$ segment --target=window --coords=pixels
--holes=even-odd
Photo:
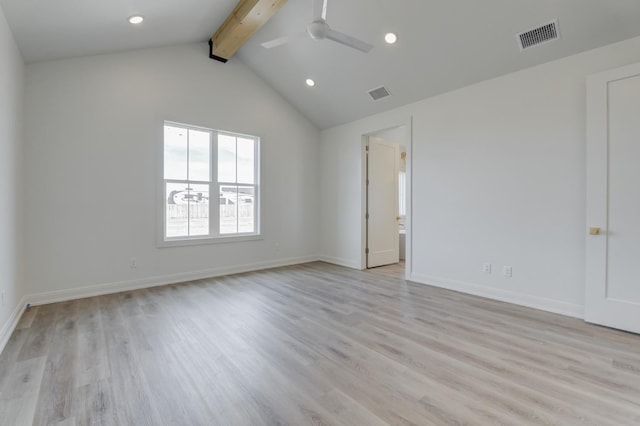
[[[164,122],[163,162],[163,241],[205,240],[218,238],[259,236],[259,138],[174,123]]]

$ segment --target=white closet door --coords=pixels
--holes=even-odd
[[[590,322],[624,330],[640,333],[640,64],[594,75],[588,79],[587,110],[587,229],[586,254],[586,290],[585,319]]]

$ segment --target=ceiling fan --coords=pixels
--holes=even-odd
[[[326,22],[327,6],[327,0],[313,0],[313,21],[307,25],[307,33],[313,40],[322,40],[327,39],[361,51],[367,54],[374,46],[356,38],[332,29]],[[272,48],[286,44],[302,34],[295,36],[286,36],[262,43],[260,44],[266,48]]]

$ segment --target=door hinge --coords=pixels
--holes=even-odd
[[[365,250],[365,254],[369,254],[369,248],[366,248]]]
[[[369,213],[366,213],[365,218],[368,220],[370,216],[369,217]]]
[[[367,153],[369,151],[369,147],[367,144],[366,149]]]

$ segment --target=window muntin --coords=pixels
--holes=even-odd
[[[258,206],[259,190],[258,181],[259,139],[255,137],[194,127],[175,123],[164,122],[163,165],[164,199],[163,242],[251,236],[259,235]]]

